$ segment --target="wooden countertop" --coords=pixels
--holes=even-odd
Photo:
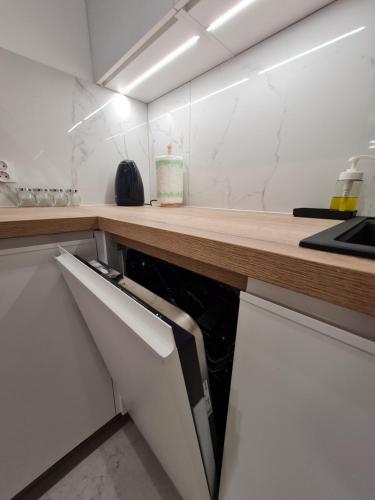
[[[117,240],[137,249],[245,289],[248,276],[355,310],[375,316],[375,261],[371,260],[302,248],[298,246],[300,240],[310,235],[337,224],[337,221],[296,218],[287,214],[280,214],[183,207],[179,208],[96,206],[86,206],[74,208],[0,208],[0,238],[45,234],[92,229],[102,229],[114,235]]]

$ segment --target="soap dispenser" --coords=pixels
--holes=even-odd
[[[359,161],[363,159],[370,160],[375,160],[375,156],[365,155],[361,155],[352,157],[348,160],[351,164],[350,168],[340,173],[336,183],[335,192],[331,200],[330,209],[341,211],[356,211],[361,187],[363,179],[363,172],[357,170],[357,165]]]

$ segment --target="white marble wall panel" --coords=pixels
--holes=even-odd
[[[171,142],[176,152],[184,155],[188,173],[188,184],[186,201],[189,205],[289,212],[296,206],[328,207],[338,173],[347,167],[347,159],[354,154],[375,154],[375,149],[368,149],[375,137],[375,4],[373,0],[338,0],[327,7],[180,88],[149,104],[149,129],[151,172],[154,172],[154,156],[165,150],[166,143]],[[363,213],[375,214],[375,165],[364,161],[365,181],[360,208]],[[282,62],[279,66],[262,73],[261,71]]]
[[[9,161],[15,166],[18,184],[31,187],[47,187],[78,188],[84,204],[114,203],[114,178],[118,162],[127,158],[135,160],[141,172],[145,187],[145,197],[149,199],[149,174],[147,120],[147,106],[137,101],[120,96],[89,119],[83,119],[116,95],[112,92],[7,51],[0,49],[0,159]],[[4,185],[0,190],[0,205],[12,205]],[[82,123],[69,133],[71,128],[82,119]]]

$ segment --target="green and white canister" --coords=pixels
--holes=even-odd
[[[161,206],[170,207],[174,207],[181,206],[183,202],[183,157],[172,155],[172,145],[167,145],[167,155],[158,156],[155,158],[156,166],[157,194],[157,198]]]

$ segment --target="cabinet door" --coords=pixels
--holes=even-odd
[[[69,253],[64,252],[57,259],[64,276],[123,399],[127,410],[185,500],[208,500],[210,495],[201,453],[180,362],[171,326]]]
[[[242,293],[229,409],[220,495],[220,500],[373,500],[375,493],[374,465],[375,461],[375,352],[374,343],[345,331],[254,296]]]
[[[56,243],[23,248],[11,248],[0,252],[0,499],[9,499],[114,416],[114,408],[111,379],[85,323],[53,258],[58,252]],[[74,251],[78,248],[82,254],[94,257],[96,253],[95,239],[91,238],[80,242],[65,242],[64,246]]]

